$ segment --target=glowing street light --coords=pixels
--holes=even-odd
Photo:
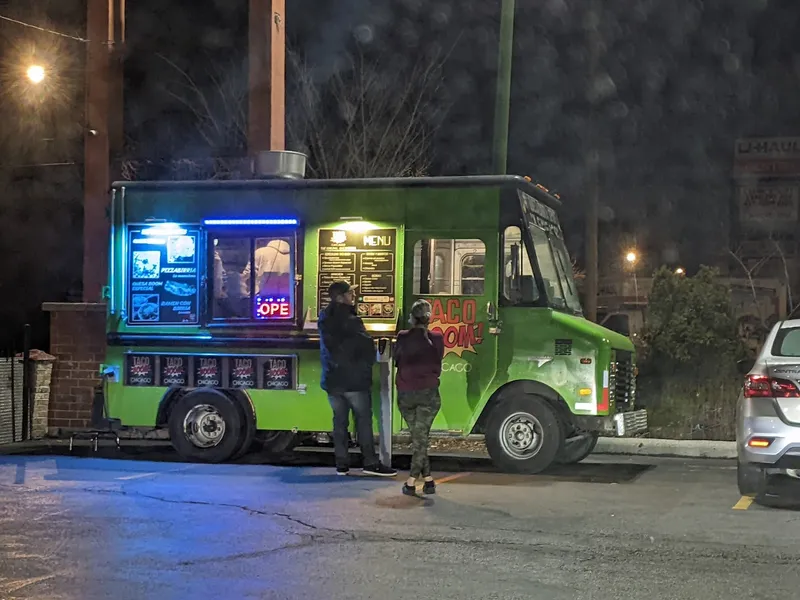
[[[45,76],[45,71],[44,67],[40,65],[35,64],[28,67],[26,74],[28,78],[32,83],[36,84],[40,84],[44,80]]]
[[[628,263],[632,265],[636,263],[638,259],[637,255],[634,251],[630,251],[626,254],[625,259]]]
[[[676,275],[685,275],[685,269],[681,267],[677,267],[674,272],[675,272]]]

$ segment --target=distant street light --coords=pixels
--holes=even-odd
[[[635,251],[631,250],[625,255],[625,259],[629,266],[630,266],[633,277],[635,292],[636,302],[637,307],[639,303],[639,296],[638,283],[636,269],[636,264],[638,260],[638,256]]]
[[[45,69],[40,65],[35,64],[28,67],[26,74],[28,78],[32,83],[36,84],[40,84],[44,80],[45,76]]]
[[[685,275],[685,269],[681,267],[677,267],[675,270],[675,274],[678,275]]]
[[[638,257],[636,253],[632,251],[630,251],[626,254],[625,259],[628,263],[632,265],[636,263],[638,259]]]

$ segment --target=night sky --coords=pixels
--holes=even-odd
[[[585,156],[589,123],[599,128],[602,178],[601,264],[612,271],[621,245],[634,242],[642,249],[649,269],[667,261],[689,267],[721,261],[728,245],[733,140],[742,135],[796,135],[800,129],[800,11],[795,0],[604,0],[600,29],[603,42],[597,76],[590,85],[584,25],[586,0],[517,0],[509,160],[509,172],[531,176],[560,191],[565,202],[564,223],[573,255],[582,259]],[[84,43],[2,22],[0,175],[3,179],[0,279],[0,316],[7,345],[26,320],[34,322],[43,344],[44,321],[37,315],[42,300],[65,300],[80,289],[82,71]],[[429,175],[490,173],[499,0],[286,0],[289,52],[306,66],[321,90],[351,65],[353,55],[398,78],[434,56],[442,58],[441,81],[420,117],[435,131],[429,158]],[[238,154],[244,150],[236,111],[222,110],[225,129],[210,146],[196,115],[186,105],[185,75],[213,97],[214,85],[222,81],[230,99],[246,84],[247,0],[198,0],[184,3],[129,0],[126,58],[126,153],[138,159]],[[71,0],[0,0],[0,14],[83,38],[84,4]],[[26,89],[20,65],[33,54],[55,70],[48,93]],[[320,108],[334,120],[343,108],[327,97]],[[587,97],[589,88],[601,99],[592,113]]]

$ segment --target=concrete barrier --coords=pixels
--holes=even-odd
[[[694,440],[677,440],[650,438],[600,438],[594,452],[596,454],[639,455],[644,456],[667,456],[693,458],[726,459],[736,459],[736,442],[724,441]]]

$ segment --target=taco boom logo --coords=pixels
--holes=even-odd
[[[473,299],[450,298],[445,300],[439,299],[429,299],[432,307],[431,321],[429,327],[430,331],[438,331],[443,335],[445,348],[445,355],[453,353],[460,357],[465,352],[477,353],[475,346],[482,344],[483,334],[483,323],[477,323],[477,301]]]

